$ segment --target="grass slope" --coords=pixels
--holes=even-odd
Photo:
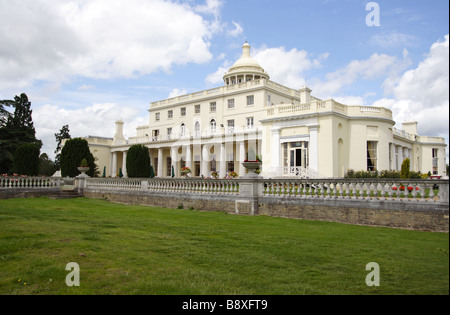
[[[238,216],[222,213],[129,206],[88,199],[57,200],[37,199],[0,200],[0,294],[107,294],[212,295],[385,294],[449,294],[449,234],[357,226],[323,222],[315,222],[258,216]],[[64,269],[70,261],[80,265],[80,287],[67,287],[65,280],[70,271]],[[379,263],[381,286],[367,287],[365,280],[369,272],[365,268],[369,262]]]

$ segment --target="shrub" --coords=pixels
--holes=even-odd
[[[80,173],[78,170],[83,160],[86,159],[87,165],[90,169],[86,174],[92,177],[96,174],[96,167],[95,160],[91,152],[90,153],[88,142],[85,140],[80,138],[76,138],[67,141],[61,151],[61,157],[60,161],[62,177],[77,177]]]
[[[13,172],[22,175],[33,176],[37,176],[39,171],[39,166],[40,146],[32,143],[27,143],[29,144],[24,144],[17,148],[14,154],[13,165]]]
[[[402,162],[401,169],[401,178],[405,179],[410,178],[410,162],[409,158],[407,158]]]
[[[150,159],[149,152],[148,148],[142,145],[134,145],[130,147],[127,156],[126,164],[127,168],[127,173],[129,178],[146,178],[150,177]]]

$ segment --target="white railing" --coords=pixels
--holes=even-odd
[[[57,188],[61,186],[61,180],[56,178],[40,177],[0,177],[0,188],[7,189],[40,189]]]
[[[194,194],[227,195],[238,195],[239,191],[239,183],[237,180],[227,179],[220,180],[206,179],[196,179],[192,178],[182,179],[147,179],[103,178],[89,178],[85,180],[84,190],[126,191],[160,192],[174,192]]]
[[[351,179],[284,179],[274,180],[263,180],[262,195],[270,197],[298,199],[341,199],[371,201],[427,202],[437,202],[448,203],[448,181],[418,180],[407,180],[379,179],[375,180]]]
[[[85,190],[124,191],[134,191],[162,193],[183,193],[201,195],[222,195],[239,196],[240,182],[253,182],[260,187],[254,197],[271,197],[287,199],[323,199],[372,201],[427,202],[449,203],[449,182],[445,180],[407,180],[385,179],[271,179],[254,178],[250,179],[245,177],[241,179],[200,179],[196,178],[176,179],[142,179],[86,178]]]

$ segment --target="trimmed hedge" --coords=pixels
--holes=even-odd
[[[148,148],[142,145],[134,145],[130,147],[127,156],[126,164],[127,170],[127,174],[129,178],[150,178],[150,159],[149,152]]]

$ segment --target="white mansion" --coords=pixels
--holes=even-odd
[[[106,176],[116,177],[120,169],[126,177],[126,153],[133,144],[141,144],[148,147],[151,159],[157,177],[170,177],[174,168],[176,178],[180,176],[182,167],[191,167],[193,177],[207,177],[215,170],[221,179],[232,171],[244,176],[245,170],[242,165],[245,159],[254,160],[254,151],[262,160],[262,176],[270,178],[287,176],[308,177],[342,177],[350,170],[400,170],[404,158],[410,158],[412,171],[446,176],[446,144],[443,138],[417,135],[417,122],[403,123],[403,130],[396,129],[391,110],[385,108],[368,106],[347,106],[331,99],[321,100],[312,96],[309,88],[303,87],[298,90],[289,88],[271,81],[269,75],[250,55],[250,45],[245,43],[242,56],[224,76],[225,86],[151,103],[149,111],[149,125],[138,127],[136,137],[125,139],[123,135],[123,121],[116,122],[116,133],[113,139],[86,137],[101,173],[106,168]]]

